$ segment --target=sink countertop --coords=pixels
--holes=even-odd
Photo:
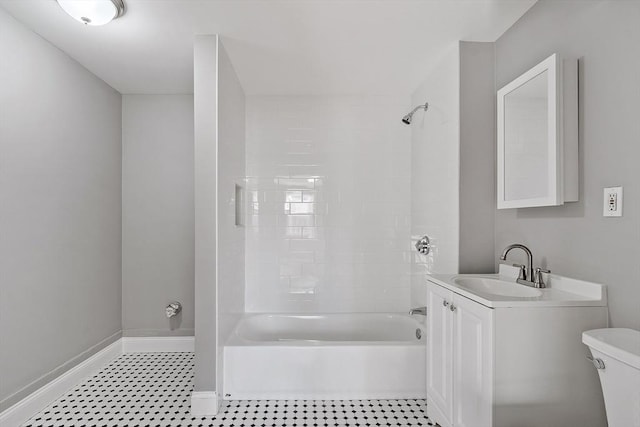
[[[427,280],[437,284],[465,297],[491,308],[508,307],[546,307],[569,306],[607,306],[606,286],[594,283],[552,274],[544,274],[545,288],[540,288],[541,295],[531,297],[505,296],[466,289],[454,283],[455,278],[469,278],[474,277],[495,279],[510,282],[517,286],[527,286],[516,283],[518,272],[517,268],[501,264],[499,274],[437,274],[427,275]]]

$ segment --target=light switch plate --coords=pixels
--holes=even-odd
[[[603,211],[603,216],[608,217],[622,217],[623,193],[623,187],[608,187],[604,188]]]

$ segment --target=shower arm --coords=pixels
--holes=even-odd
[[[424,103],[426,104],[419,105],[414,108],[409,114],[409,115],[413,115],[414,113],[420,109],[424,109],[426,111],[428,108],[428,103]]]

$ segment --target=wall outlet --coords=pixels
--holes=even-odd
[[[603,212],[603,216],[608,217],[622,217],[623,187],[609,187],[604,189]]]

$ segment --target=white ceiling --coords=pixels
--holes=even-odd
[[[531,7],[537,0],[125,0],[127,11],[124,16],[103,27],[85,27],[66,15],[54,0],[0,0],[0,5],[17,19],[74,58],[121,93],[191,93],[193,84],[192,49],[194,34],[220,34],[247,94],[410,94],[445,50],[459,40],[478,41],[494,41]]]

